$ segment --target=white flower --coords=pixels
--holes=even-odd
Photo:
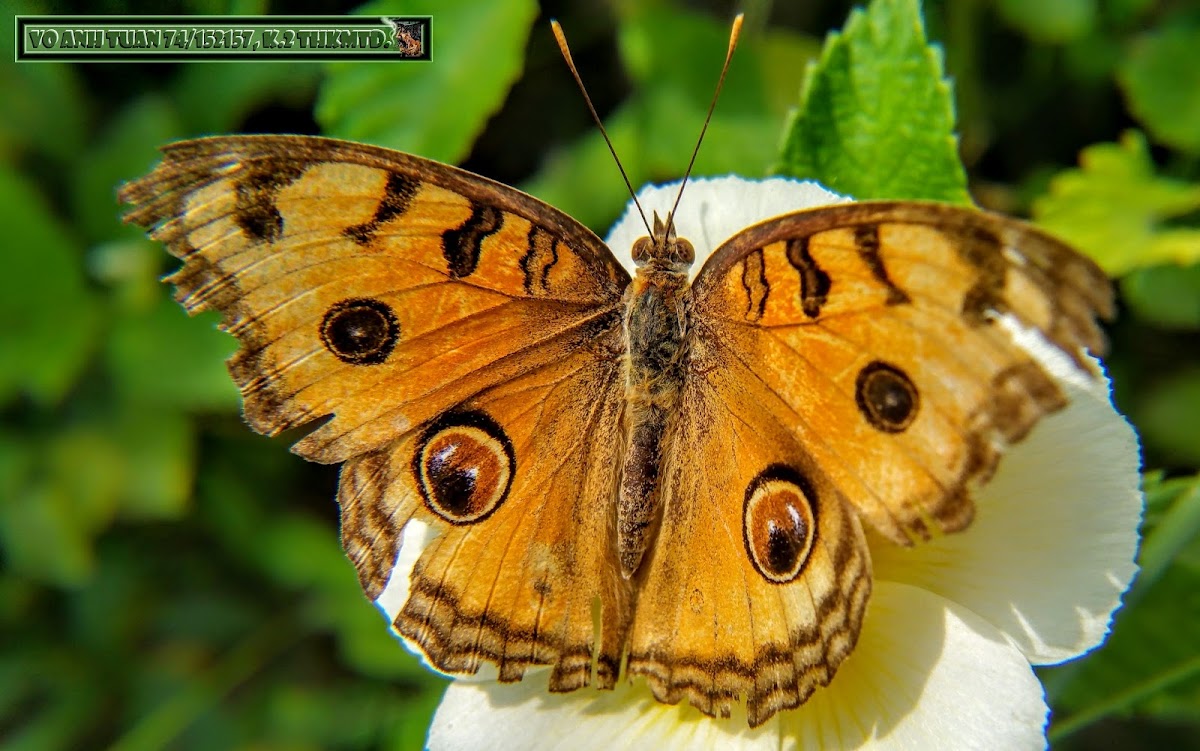
[[[583,690],[552,695],[536,674],[515,685],[463,679],[450,685],[428,734],[432,749],[517,748],[613,749],[772,748],[1023,749],[1044,747],[1047,706],[1032,666],[1071,659],[1100,644],[1133,574],[1141,507],[1138,448],[1134,431],[1111,405],[1107,381],[1082,377],[1067,357],[1033,333],[1006,322],[1011,332],[1062,384],[1071,399],[1070,407],[1043,419],[1029,437],[1009,450],[991,482],[978,494],[976,518],[968,530],[905,550],[870,534],[875,585],[858,644],[831,682],[799,709],[777,714],[761,727],[749,730],[744,715],[716,721],[690,707],[659,705],[642,682],[620,682],[614,691]],[[696,270],[717,245],[742,228],[780,213],[847,200],[815,185],[783,179],[749,181],[733,177],[690,181],[676,217],[677,232],[696,246]],[[627,212],[607,241],[631,270],[630,247],[646,230],[636,213]],[[677,184],[643,189],[638,197],[649,216],[655,209],[665,218],[679,188]],[[406,542],[401,557],[412,559],[415,550]],[[405,534],[415,545],[422,534]]]

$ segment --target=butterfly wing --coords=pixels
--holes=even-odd
[[[642,575],[630,638],[629,672],[645,676],[659,701],[686,699],[706,713],[725,715],[742,696],[751,726],[804,702],[816,687],[827,683],[857,640],[871,585],[870,556],[858,518],[901,545],[966,526],[974,513],[969,489],[991,476],[1004,445],[1021,439],[1041,415],[1062,407],[1066,398],[1056,384],[998,323],[1003,315],[1040,332],[1086,369],[1083,347],[1098,352],[1104,344],[1094,316],[1112,314],[1111,288],[1098,267],[1055,240],[1017,222],[971,210],[908,202],[843,205],[776,218],[741,232],[714,253],[693,283],[688,374],[677,422],[668,440],[663,473],[663,514],[654,548]]]
[[[855,645],[871,587],[870,556],[857,515],[794,435],[786,404],[731,352],[698,329],[690,340],[690,376],[682,392],[678,421],[668,441],[662,473],[663,511],[656,541],[643,567],[630,636],[629,674],[644,676],[658,700],[671,704],[685,698],[708,715],[728,717],[736,703],[745,700],[749,725],[758,726],[779,710],[801,705],[818,686],[826,685]]]
[[[293,450],[314,462],[344,462],[340,492],[344,544],[369,598],[384,594],[407,521],[420,518],[442,533],[415,565],[409,595],[395,614],[395,626],[444,670],[473,672],[482,660],[495,661],[504,679],[517,679],[528,664],[553,664],[560,688],[587,681],[593,645],[592,601],[599,598],[606,622],[623,622],[628,586],[612,573],[609,516],[619,448],[620,299],[629,278],[600,240],[574,220],[520,192],[445,165],[381,148],[327,139],[279,136],[208,138],[169,145],[154,172],[123,187],[120,198],[133,206],[125,219],[144,226],[184,263],[168,280],[189,312],[213,308],[223,313],[222,325],[242,342],[228,366],[243,395],[246,418],[255,430],[268,435],[323,419]],[[619,634],[606,635],[602,664],[615,669],[620,657]]]
[[[773,219],[741,232],[718,249],[700,272],[694,285],[696,318],[708,324],[707,335],[744,365],[748,374],[781,400],[790,429],[827,478],[875,529],[899,544],[965,528],[974,513],[969,488],[990,478],[1004,446],[1021,439],[1042,415],[1064,407],[1066,397],[1051,377],[1008,335],[1003,320],[1037,331],[1090,373],[1084,349],[1099,353],[1105,344],[1095,317],[1113,315],[1112,288],[1100,268],[1054,238],[1013,220],[974,210],[937,204],[880,202],[839,205]]]

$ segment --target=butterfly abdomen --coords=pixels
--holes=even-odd
[[[631,285],[626,309],[625,328],[627,345],[624,432],[626,443],[617,510],[618,550],[623,574],[627,579],[635,573],[651,540],[658,515],[658,485],[663,439],[679,401],[683,379],[690,291],[686,273],[647,268],[641,270]]]

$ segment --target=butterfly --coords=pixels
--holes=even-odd
[[[744,700],[751,727],[803,702],[830,679],[856,644],[872,586],[865,528],[899,546],[966,528],[973,516],[972,489],[989,480],[1006,445],[1020,441],[1041,417],[1066,405],[1061,387],[999,325],[1002,318],[1037,331],[1087,372],[1105,343],[1095,318],[1113,315],[1112,289],[1100,268],[1059,241],[1014,220],[967,208],[920,202],[855,202],[787,214],[744,229],[721,244],[689,282],[694,250],[667,218],[633,246],[633,277],[591,230],[536,198],[460,169],[384,148],[312,136],[229,136],[168,144],[154,172],[122,187],[127,216],[184,262],[167,280],[188,312],[216,309],[242,346],[229,362],[251,428],[266,435],[317,423],[292,449],[313,462],[340,463],[341,540],[368,598],[379,601],[389,586],[407,524],[421,521],[436,533],[413,567],[392,627],[444,673],[471,674],[490,663],[501,681],[518,681],[534,666],[548,666],[550,691],[613,687],[621,675],[643,678],[661,703],[687,702],[720,717]]]

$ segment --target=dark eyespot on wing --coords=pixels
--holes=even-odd
[[[437,419],[424,430],[413,457],[412,470],[426,507],[431,511],[452,524],[474,524],[490,516],[507,498],[516,468],[515,452],[509,437],[497,422],[483,411],[452,411]]]
[[[903,432],[916,417],[920,402],[918,390],[909,377],[899,367],[880,361],[873,361],[861,370],[856,380],[856,401],[860,411],[869,423],[878,430],[891,433]]]
[[[330,307],[323,318],[320,329],[321,341],[330,352],[344,362],[359,365],[374,365],[384,363],[400,337],[400,328],[398,320],[391,307],[381,300],[368,298],[351,298],[339,302]]]

